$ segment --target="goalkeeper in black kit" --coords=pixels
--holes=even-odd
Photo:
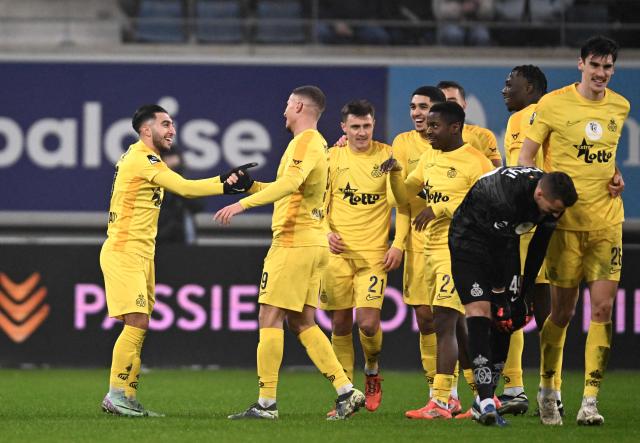
[[[560,172],[545,173],[539,169],[531,167],[501,167],[481,177],[470,190],[454,214],[449,231],[449,245],[454,283],[465,309],[469,340],[469,357],[472,363],[479,396],[473,406],[474,416],[481,424],[503,426],[507,422],[498,414],[493,398],[496,385],[507,356],[510,336],[513,331],[523,327],[532,316],[532,303],[522,296],[534,282],[545,255],[548,242],[557,222],[566,208],[572,206],[578,198],[573,182],[567,174]],[[536,230],[528,249],[523,279],[520,283],[519,235],[531,231],[536,226]]]

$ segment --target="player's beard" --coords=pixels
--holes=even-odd
[[[165,146],[166,140],[165,142],[164,137],[160,136],[157,132],[152,132],[152,142],[154,146],[158,151],[159,152],[165,152],[170,150],[171,148],[171,144],[168,145],[170,146]]]

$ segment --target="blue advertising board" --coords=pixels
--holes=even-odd
[[[282,153],[291,137],[284,127],[283,111],[292,88],[307,84],[319,85],[328,97],[327,110],[318,127],[331,144],[340,136],[340,107],[349,100],[366,97],[377,107],[380,132],[385,128],[386,69],[330,66],[286,66],[124,63],[24,63],[8,62],[0,64],[0,76],[3,86],[3,104],[0,117],[0,211],[107,211],[110,188],[116,160],[136,138],[130,122],[135,109],[144,103],[157,103],[165,107],[178,123],[177,147],[183,152],[188,177],[197,178],[215,175],[233,166],[255,161],[260,165],[254,175],[265,182],[273,180]],[[212,210],[238,198],[207,199],[207,209]]]
[[[505,79],[513,65],[487,67],[469,66],[397,66],[389,68],[387,104],[388,110],[387,131],[390,141],[398,133],[413,129],[413,124],[409,117],[409,104],[412,92],[418,87],[424,85],[434,85],[443,80],[453,80],[463,85],[467,95],[467,121],[489,128],[495,133],[501,148],[509,114],[504,104],[501,93]],[[631,111],[624,127],[617,154],[617,165],[621,169],[626,185],[626,191],[623,195],[626,219],[640,219],[640,200],[634,196],[632,190],[640,188],[640,110],[633,105],[640,102],[640,90],[636,87],[640,82],[640,68],[618,68],[610,84],[610,88],[626,97],[631,103]],[[580,76],[576,67],[549,67],[539,64],[547,78],[550,91],[579,80]]]

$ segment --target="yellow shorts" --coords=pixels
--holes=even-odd
[[[557,229],[553,234],[547,252],[547,274],[551,283],[556,286],[566,288],[577,288],[583,279],[589,282],[602,280],[619,281],[622,264],[622,225],[618,224],[601,230],[593,231],[572,231]]]
[[[520,251],[521,271],[521,275],[525,274],[524,273],[524,269],[528,248],[534,233],[526,233],[521,235],[520,236]],[[546,258],[542,264],[535,280],[535,284],[550,284],[546,274]]]
[[[455,288],[451,271],[451,262],[449,249],[433,253],[425,254],[425,267],[431,271],[426,274],[425,284],[426,282],[426,291],[429,296],[430,305],[444,307],[456,310],[463,314],[465,313],[465,309]]]
[[[405,251],[405,256],[403,276],[403,299],[406,304],[414,306],[419,305],[430,305],[430,299],[426,290],[425,283],[425,258],[423,250],[419,252],[413,251]]]
[[[320,300],[320,308],[324,310],[337,310],[363,307],[381,309],[387,282],[387,274],[384,270],[382,263],[384,255],[373,258],[347,258],[334,254],[329,254],[328,265],[323,276]]]
[[[317,307],[321,278],[327,265],[328,251],[326,247],[317,246],[299,247],[287,247],[271,246],[265,259],[259,289],[258,303],[265,304],[298,312],[302,311],[305,305]]]
[[[107,304],[109,316],[122,319],[123,314],[136,313],[142,313],[151,315],[155,302],[155,272],[153,259],[147,258],[135,253],[106,250],[102,248],[100,256],[100,264],[104,278]]]

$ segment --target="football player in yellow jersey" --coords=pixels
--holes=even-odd
[[[419,345],[423,369],[430,391],[436,371],[436,340],[430,302],[425,286],[424,233],[415,230],[412,223],[415,218],[424,208],[424,195],[410,197],[407,205],[398,206],[396,213],[396,230],[394,246],[404,248],[406,252],[404,261],[403,278],[403,299],[406,304],[413,307],[419,331]],[[415,169],[422,154],[426,151],[432,149],[426,137],[426,120],[429,110],[433,104],[445,101],[445,95],[435,86],[421,86],[412,93],[410,103],[410,116],[414,124],[414,130],[402,133],[396,136],[392,145],[394,156],[402,168],[400,172],[403,181]]]
[[[453,284],[448,243],[448,231],[451,218],[456,208],[479,177],[493,169],[491,162],[480,152],[462,139],[462,130],[465,114],[461,106],[453,102],[433,104],[428,114],[426,134],[433,149],[426,151],[421,157],[418,165],[405,181],[406,190],[394,186],[392,189],[399,202],[404,202],[407,195],[415,195],[422,189],[426,194],[426,207],[412,222],[418,232],[426,228],[424,253],[427,270],[426,288],[433,313],[437,342],[437,365],[432,398],[425,407],[405,413],[408,418],[421,419],[449,419],[453,417],[449,405],[457,361],[459,356],[463,367],[471,367],[465,351],[467,339],[464,309]],[[461,350],[458,356],[458,344]]]
[[[255,182],[254,194],[220,210],[215,215],[215,220],[227,225],[232,217],[252,207],[274,203],[272,245],[265,259],[259,293],[259,342],[257,350],[257,369],[259,380],[259,399],[245,411],[228,416],[232,419],[256,418],[261,419],[277,419],[276,392],[284,345],[284,321],[304,346],[310,358],[324,376],[331,381],[337,392],[336,413],[329,419],[346,419],[365,404],[365,398],[362,392],[354,388],[333,351],[330,341],[315,323],[315,314],[322,276],[328,260],[327,239],[323,221],[323,209],[327,183],[327,143],[317,129],[317,123],[325,107],[325,94],[316,86],[302,86],[294,89],[288,99],[284,114],[286,127],[294,136],[284,153],[278,169],[276,181],[268,184]]]
[[[102,409],[110,414],[130,416],[158,416],[159,414],[146,410],[136,399],[141,359],[141,351],[155,301],[155,286],[154,257],[158,218],[165,188],[173,193],[189,198],[213,195],[240,193],[248,189],[252,182],[246,171],[247,164],[222,176],[199,180],[186,180],[171,170],[160,158],[161,153],[170,150],[176,132],[171,118],[164,109],[156,105],[146,105],[139,108],[133,116],[132,125],[140,138],[138,142],[130,146],[117,163],[111,194],[107,236],[100,253],[100,263],[104,276],[109,316],[124,320],[124,327],[114,346],[109,391],[102,401]],[[238,171],[245,168],[244,173]]]
[[[536,104],[547,91],[547,81],[545,75],[537,66],[529,65],[523,65],[514,67],[506,78],[504,87],[501,91],[508,111],[513,112],[508,121],[504,141],[506,161],[506,166],[516,166],[522,143],[527,129],[532,125]],[[524,391],[523,374],[521,361],[524,344],[524,333],[522,328],[511,334],[508,356],[502,374],[504,378],[504,393],[499,398],[501,405],[498,409],[499,414],[524,414],[528,409],[528,399]],[[535,283],[532,296],[535,307],[534,311],[537,325],[541,328],[549,313],[549,285],[546,275],[544,262]],[[508,290],[513,291],[518,289],[518,280],[524,271],[524,265],[528,247],[534,232],[530,232],[521,235],[519,239],[520,261],[521,265],[520,276],[515,276]],[[536,155],[536,165],[539,169],[543,169],[542,149]]]
[[[564,171],[572,177],[579,195],[577,204],[566,211],[551,239],[547,253],[547,274],[551,283],[551,312],[541,331],[541,377],[538,398],[541,422],[548,425],[562,424],[553,387],[554,376],[559,372],[567,325],[572,318],[579,295],[579,284],[584,278],[590,289],[591,319],[585,347],[585,381],[582,404],[577,416],[578,425],[600,425],[605,421],[597,407],[597,395],[605,372],[611,344],[611,312],[618,285],[622,263],[622,223],[624,219],[623,204],[620,195],[625,184],[616,166],[617,145],[630,108],[628,100],[606,87],[613,76],[618,49],[617,43],[607,37],[597,36],[591,38],[582,46],[578,64],[581,75],[581,81],[546,94],[537,105],[535,119],[522,146],[518,163],[533,166],[535,156],[541,145],[545,146],[545,169],[549,171]]]
[[[347,146],[343,148],[332,148],[329,153],[329,177],[326,202],[327,237],[330,251],[328,266],[324,274],[319,307],[330,312],[332,323],[332,346],[348,377],[353,381],[354,368],[353,325],[353,308],[355,307],[360,340],[365,358],[365,406],[370,412],[378,409],[382,396],[378,359],[382,346],[382,332],[380,326],[380,316],[387,279],[387,272],[398,268],[402,260],[403,245],[388,247],[391,211],[386,175],[380,171],[380,165],[391,155],[391,146],[372,140],[375,123],[375,111],[373,105],[366,100],[357,100],[345,104],[341,111],[342,120],[341,125],[347,139]]]
[[[467,123],[465,123],[462,136],[464,141],[470,144],[477,149],[485,154],[491,161],[494,166],[498,167],[502,166],[502,159],[498,150],[497,140],[494,134],[489,129]],[[445,96],[447,101],[452,101],[458,103],[462,108],[466,110],[466,96],[464,88],[458,83],[453,81],[442,81],[438,83],[437,87],[441,89]]]

